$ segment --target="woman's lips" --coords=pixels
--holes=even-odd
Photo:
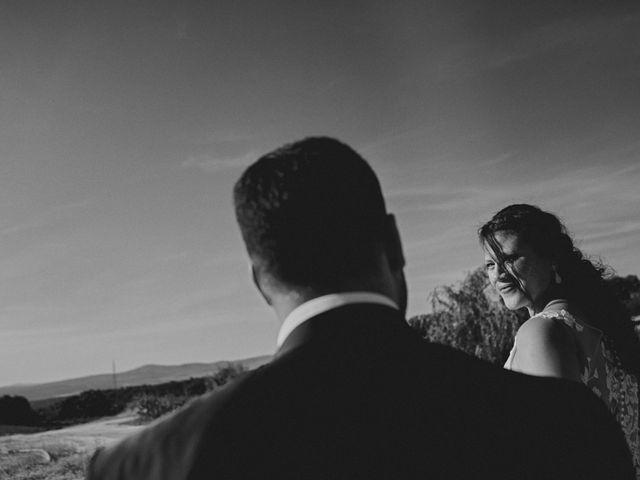
[[[516,286],[512,284],[506,284],[498,287],[498,291],[501,293],[509,293],[517,290]]]

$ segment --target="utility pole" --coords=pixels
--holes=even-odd
[[[114,390],[117,390],[117,384],[116,367],[115,360],[112,360],[112,368],[113,386]]]

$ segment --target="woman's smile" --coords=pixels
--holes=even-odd
[[[496,286],[500,294],[508,294],[519,290],[517,286],[515,284],[511,283],[504,283],[502,284],[497,284]]]

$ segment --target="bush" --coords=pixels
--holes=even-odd
[[[141,385],[105,390],[89,390],[77,395],[70,396],[56,402],[41,402],[44,406],[38,410],[40,424],[45,424],[49,426],[59,426],[76,423],[92,418],[114,415],[123,412],[128,406],[140,411],[144,418],[156,418],[182,405],[190,398],[196,397],[216,389],[242,374],[245,370],[242,364],[230,362],[209,376],[179,381],[175,381],[154,385]]]
[[[242,364],[230,363],[210,376],[181,382],[173,382],[161,385],[147,393],[138,396],[133,402],[133,408],[143,420],[153,420],[169,413],[181,407],[191,399],[207,392],[215,390],[244,373],[245,369]]]
[[[30,403],[25,397],[19,396],[12,396],[7,395],[0,397],[0,424],[9,425],[17,425],[30,426],[38,424],[40,419],[38,415],[31,407]]]
[[[93,418],[112,415],[117,412],[113,403],[105,391],[99,390],[88,390],[76,396],[69,397],[63,401],[60,407],[59,415],[61,419],[66,420],[74,418]]]
[[[619,277],[615,276],[609,279],[607,282],[617,298],[622,302],[629,313],[632,317],[640,315],[640,279],[634,275],[628,275],[624,277]]]
[[[409,319],[409,323],[425,338],[435,343],[440,343],[448,345],[485,360],[501,365],[506,361],[518,328],[528,317],[528,313],[523,309],[517,312],[509,311],[489,284],[485,271],[481,267],[467,275],[460,285],[438,287],[431,295],[432,313],[417,316]],[[625,306],[631,315],[640,315],[640,280],[634,274],[624,277],[613,276],[607,282],[616,296]]]
[[[242,375],[246,371],[244,367],[241,363],[229,363],[228,365],[219,369],[216,373],[209,377],[208,388],[209,391],[213,390],[224,385],[230,381]]]
[[[161,396],[145,394],[137,398],[133,403],[133,407],[137,414],[144,420],[153,420],[169,413],[181,407],[188,401],[189,397],[185,396],[177,396],[169,395]]]
[[[497,294],[492,295],[485,272],[481,267],[466,276],[459,286],[445,286],[437,288],[431,295],[432,313],[417,316],[409,319],[409,324],[431,342],[445,344],[500,366],[506,361],[518,328],[528,316],[525,311],[515,312],[509,311],[497,297]]]

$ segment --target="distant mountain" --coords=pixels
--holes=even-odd
[[[116,374],[116,381],[117,387],[133,386],[147,384],[151,385],[206,376],[213,374],[222,368],[231,364],[241,364],[247,369],[254,369],[269,361],[270,356],[262,356],[234,361],[221,361],[210,363],[195,363],[171,366],[159,365],[147,365]],[[114,388],[114,376],[109,373],[39,384],[15,385],[0,387],[0,395],[18,395],[26,397],[30,401],[48,399],[54,397],[61,397],[92,389],[109,389]]]

